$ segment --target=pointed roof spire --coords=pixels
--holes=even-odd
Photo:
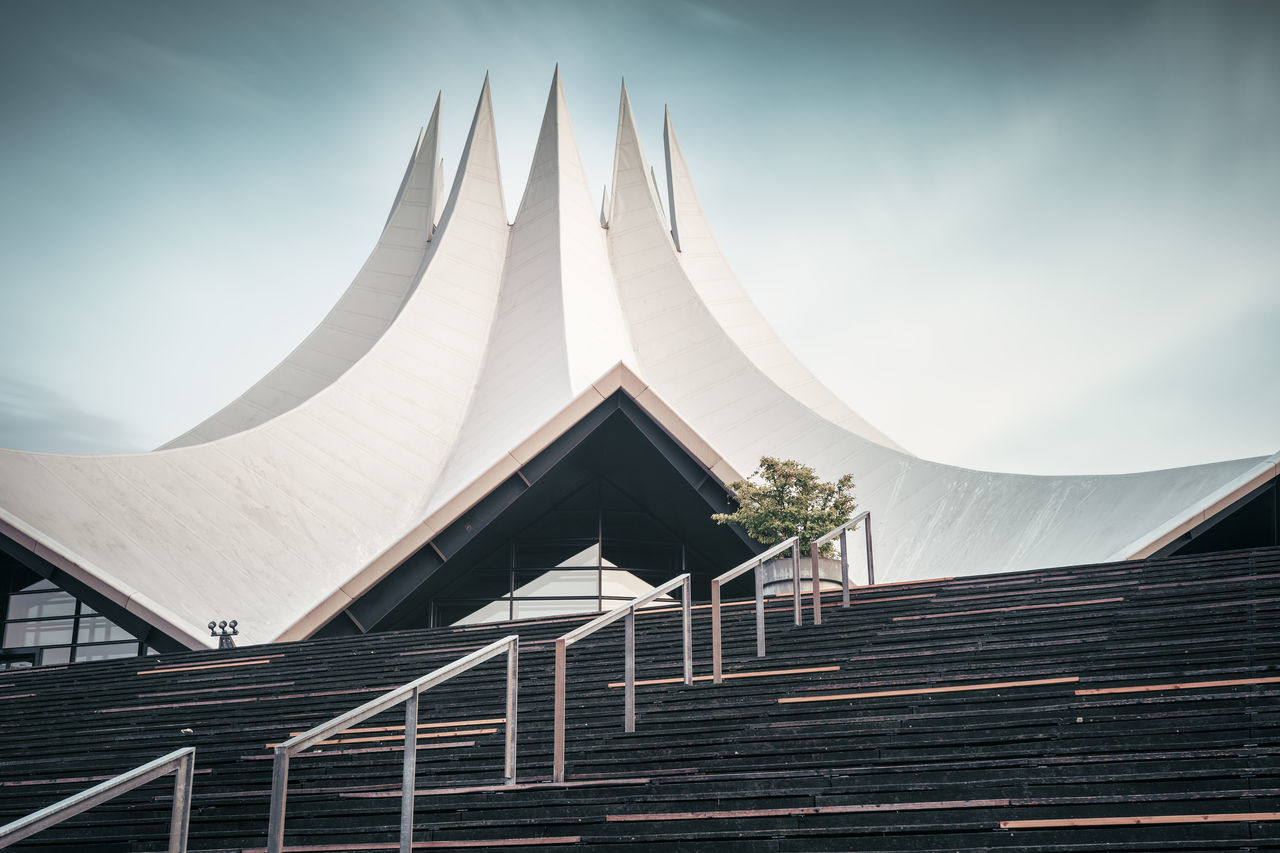
[[[526,186],[515,219],[517,224],[524,218],[535,216],[543,203],[550,201],[558,204],[560,173],[566,169],[582,173],[581,159],[575,142],[557,64],[552,80]]]
[[[507,225],[499,162],[488,72],[487,71],[449,198],[439,219],[439,230],[443,230],[454,213],[464,193],[484,207],[490,208],[500,215],[503,225]]]
[[[678,204],[683,202],[685,188],[692,192],[688,169],[675,134],[668,105],[664,105],[664,149],[667,169],[668,185],[668,195],[670,231],[677,250],[681,251],[680,226],[680,218],[678,212]],[[677,184],[681,186],[677,192]],[[697,201],[694,195],[693,202]]]
[[[429,215],[434,213],[440,204],[430,174],[431,164],[439,155],[440,133],[440,112],[441,98],[438,94],[431,117],[426,128],[420,130],[414,149],[384,226],[384,230],[392,225],[394,220],[397,227],[425,231],[429,241],[434,217],[428,222],[418,222],[416,215],[406,216],[406,208],[425,207]]]
[[[638,221],[656,221],[662,224],[662,231],[666,230],[661,209],[660,197],[653,182],[652,170],[648,168],[638,132],[625,81],[621,88],[617,136],[615,147],[611,205],[609,223],[625,228]]]
[[[558,66],[553,78],[526,188],[515,218],[509,250],[510,271],[504,281],[505,292],[542,307],[548,319],[558,314],[564,325],[561,340],[552,344],[563,351],[569,385],[579,392],[615,362],[636,363],[612,283],[607,246],[578,148]],[[520,363],[529,364],[534,355],[522,355]],[[552,335],[554,328],[549,324],[540,334]],[[540,341],[538,347],[552,346]]]
[[[424,134],[424,144],[420,160],[428,169],[439,158],[440,148],[440,122],[442,98],[442,92],[438,92],[430,120]],[[433,170],[429,178],[428,195],[425,204],[428,220],[426,224],[427,240],[431,241],[443,202],[442,196],[443,186],[438,171]]]

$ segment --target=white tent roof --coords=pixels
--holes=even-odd
[[[558,74],[554,79],[526,190],[513,224],[507,223],[487,79],[448,200],[440,207],[439,106],[419,139],[380,243],[330,315],[285,361],[229,406],[157,452],[79,457],[0,450],[0,531],[171,636],[194,647],[212,645],[201,626],[222,613],[237,616],[245,643],[307,637],[613,392],[622,388],[724,483],[750,472],[762,454],[800,459],[829,477],[853,473],[860,505],[876,515],[878,577],[883,581],[1031,568],[1145,555],[1278,474],[1280,455],[1129,475],[1046,477],[986,473],[920,460],[902,449],[830,394],[780,341],[737,283],[710,233],[668,116],[665,131],[671,221],[663,213],[623,90],[612,187],[603,225],[589,193]]]

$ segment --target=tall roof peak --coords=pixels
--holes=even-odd
[[[428,222],[426,240],[431,240],[443,206],[443,188],[439,168],[435,165],[440,162],[440,150],[442,93],[438,92],[430,118],[423,139],[423,146],[419,159],[425,168],[431,169],[429,176],[429,195],[427,203]]]
[[[524,194],[516,214],[516,224],[523,218],[536,215],[534,211],[539,205],[549,202],[559,204],[561,175],[580,176],[585,184],[585,179],[560,76],[557,65],[549,90],[541,126]]]
[[[688,174],[688,170],[674,130],[669,107],[664,104],[664,130],[663,134],[668,183],[668,199],[670,214],[670,230],[677,249],[682,251],[680,220],[678,204],[688,202],[698,204]]]
[[[526,345],[548,353],[562,348],[565,362],[545,369],[563,373],[567,386],[578,392],[617,360],[633,361],[629,340],[613,287],[604,235],[581,160],[559,70],[553,76],[526,187],[513,223],[507,263],[511,271],[504,280],[503,305],[539,305],[546,319],[540,334],[549,338]],[[501,324],[495,331],[495,345],[506,340]],[[511,344],[512,353],[523,349],[527,343]],[[535,356],[530,353],[520,357],[526,363]]]
[[[651,182],[651,172],[644,154],[635,118],[624,81],[621,88],[618,123],[614,157],[612,202],[609,217],[610,224],[617,220],[620,227],[627,228],[639,223],[638,217],[643,217],[644,221],[662,221],[660,200]]]
[[[489,77],[487,71],[447,203],[439,219],[442,230],[456,208],[465,185],[473,183],[485,185],[483,205],[498,213],[506,225],[505,201],[503,196]]]

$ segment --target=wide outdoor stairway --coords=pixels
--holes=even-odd
[[[266,646],[0,673],[0,824],[185,745],[197,747],[190,848],[201,852],[265,848],[273,745],[505,635],[519,633],[518,784],[502,786],[505,658],[499,657],[422,695],[414,849],[803,850],[948,850],[1139,851],[1280,849],[1280,548],[1201,557],[1066,568],[855,589],[848,610],[830,593],[818,627],[805,598],[804,627],[793,626],[790,598],[768,599],[768,656],[756,659],[752,603],[734,600],[725,610],[726,681],[711,684],[709,608],[694,608],[695,685],[680,684],[680,608],[664,607],[637,617],[637,732],[623,733],[623,629],[621,621],[568,649],[568,782],[551,780],[553,640],[585,619],[563,618]],[[291,763],[285,849],[319,851],[395,849],[398,836],[404,708],[397,707]],[[20,843],[13,849],[121,851],[165,849],[172,783],[161,779]]]

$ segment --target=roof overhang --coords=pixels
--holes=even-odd
[[[1142,559],[1151,556],[1167,545],[1225,510],[1263,485],[1280,477],[1280,451],[1213,492],[1191,507],[1187,513],[1180,515],[1116,551],[1107,561]]]
[[[35,571],[103,612],[154,646],[167,651],[183,647],[195,649],[203,647],[214,648],[217,644],[214,639],[181,627],[185,622],[147,595],[118,580],[108,581],[113,576],[54,539],[36,531],[0,507],[0,534],[34,559],[23,561]],[[143,624],[163,636],[143,636],[139,629]]]

